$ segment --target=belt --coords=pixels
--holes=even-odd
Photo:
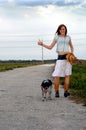
[[[58,55],[58,59],[56,60],[65,60],[66,58],[66,54],[62,55]]]

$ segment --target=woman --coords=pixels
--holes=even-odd
[[[54,78],[54,85],[55,93],[55,97],[59,97],[59,89],[60,77],[65,77],[64,90],[64,97],[66,97],[70,95],[71,94],[67,91],[69,90],[70,76],[72,72],[72,66],[66,59],[66,55],[69,53],[73,53],[74,51],[74,50],[70,36],[67,35],[67,28],[64,24],[60,24],[62,25],[59,25],[58,30],[57,28],[56,34],[51,44],[49,45],[44,44],[43,42],[39,40],[38,43],[38,45],[40,45],[48,49],[52,49],[55,45],[56,43],[57,45],[56,51],[58,55],[58,58],[56,62],[55,69],[52,75]]]

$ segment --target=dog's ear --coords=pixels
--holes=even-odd
[[[43,86],[43,82],[42,81],[41,86]]]
[[[42,87],[43,85],[43,88],[46,81],[47,80],[43,80],[41,84]]]
[[[50,85],[52,85],[52,81],[49,79],[47,79]]]

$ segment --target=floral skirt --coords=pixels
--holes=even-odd
[[[54,71],[52,74],[53,77],[58,77],[56,76],[60,77],[64,77],[72,74],[72,65],[66,60],[57,60],[56,63]]]

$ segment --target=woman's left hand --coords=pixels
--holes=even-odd
[[[37,42],[39,43],[37,44],[42,46],[43,44],[44,43],[40,40]]]

